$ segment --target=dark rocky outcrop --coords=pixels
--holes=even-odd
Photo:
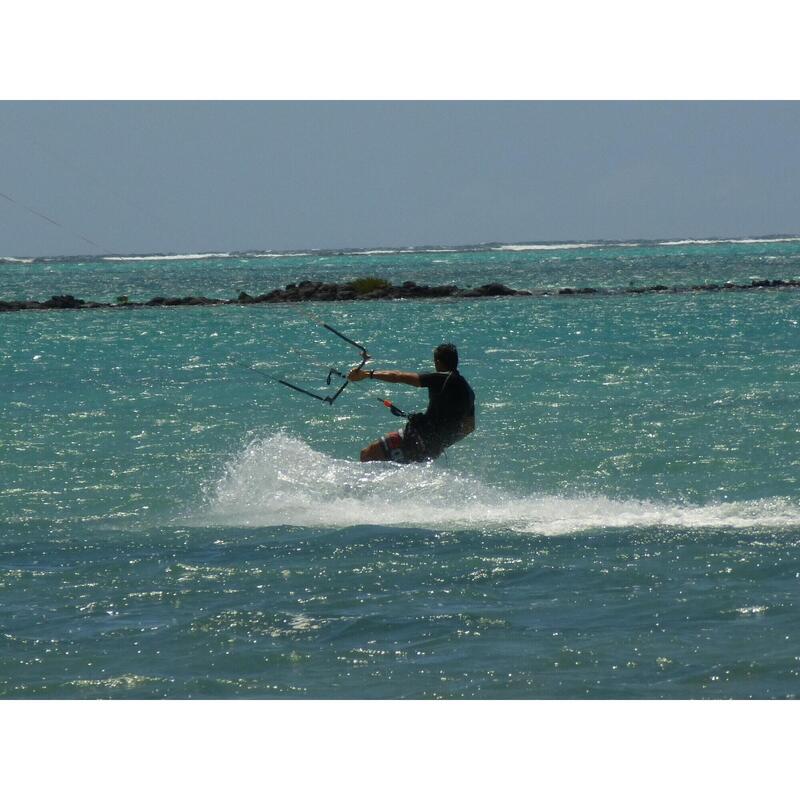
[[[523,290],[514,290],[502,284],[496,283],[490,283],[471,289],[457,291],[459,297],[485,297],[508,296],[530,296],[530,292]]]
[[[147,307],[231,305],[307,302],[322,302],[364,300],[440,299],[446,298],[461,299],[532,296],[589,297],[637,295],[667,292],[677,294],[696,292],[707,292],[788,289],[800,288],[800,280],[754,279],[748,283],[736,284],[731,282],[672,287],[659,284],[650,286],[618,288],[569,287],[525,290],[516,290],[499,283],[491,283],[471,288],[460,288],[454,285],[427,286],[408,281],[396,286],[378,279],[341,284],[307,280],[258,295],[252,295],[242,290],[236,298],[225,300],[201,296],[171,297],[157,296],[143,302],[134,302],[121,295],[115,303],[85,301],[72,295],[56,295],[45,301],[0,301],[0,311],[103,309],[130,309]]]
[[[56,296],[53,296],[42,304],[43,308],[56,309],[75,309],[80,308],[84,305],[84,301],[80,299],[76,299],[73,295],[60,295]]]

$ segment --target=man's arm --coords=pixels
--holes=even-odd
[[[350,371],[347,377],[350,382],[357,382],[366,378],[392,383],[401,383],[416,387],[421,387],[420,374],[415,372],[410,372],[387,370],[365,370],[356,368]]]

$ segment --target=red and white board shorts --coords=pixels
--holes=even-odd
[[[409,459],[404,449],[404,438],[402,429],[388,433],[380,439],[385,454],[388,460],[399,463],[407,463]]]
[[[430,452],[421,436],[407,425],[404,429],[389,433],[381,438],[381,444],[388,460],[399,463],[423,462],[434,458],[439,455],[441,451],[435,452]]]

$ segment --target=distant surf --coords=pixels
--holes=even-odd
[[[163,261],[194,260],[212,258],[230,258],[233,254],[227,253],[202,253],[182,254],[160,255],[142,255],[120,256],[106,256],[102,257],[102,261],[119,261],[123,262],[134,261]]]
[[[311,248],[296,250],[251,249],[247,250],[180,253],[107,253],[103,254],[24,257],[0,257],[1,264],[59,263],[140,262],[157,261],[189,261],[209,259],[239,260],[244,259],[276,259],[305,257],[326,258],[341,256],[361,257],[366,256],[395,256],[419,254],[456,253],[515,253],[598,249],[697,246],[710,246],[724,244],[751,245],[800,243],[800,235],[788,234],[727,238],[710,238],[602,240],[572,241],[488,242],[469,244],[418,245],[402,247],[367,247]]]
[[[673,504],[640,499],[615,499],[591,494],[568,496],[512,493],[451,470],[439,463],[399,467],[387,464],[361,464],[324,455],[297,438],[281,433],[252,441],[226,464],[222,478],[208,486],[202,509],[183,522],[198,526],[247,527],[289,526],[331,528],[368,524],[399,527],[423,527],[446,531],[478,529],[549,535],[562,535],[609,528],[664,528],[698,529],[791,528],[800,527],[800,506],[781,497],[745,502],[713,503],[705,506]]]
[[[578,249],[584,249],[608,246],[610,244],[594,243],[549,243],[545,244],[506,244],[488,248],[497,251],[506,251],[517,252],[547,250]]]
[[[657,242],[661,246],[677,246],[700,245],[729,244],[766,244],[777,243],[800,242],[800,237],[772,237],[770,238],[740,238],[706,239],[689,239],[670,241],[665,241]]]

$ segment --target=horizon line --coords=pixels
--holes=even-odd
[[[495,248],[538,247],[545,249],[581,245],[585,246],[642,245],[652,244],[661,245],[704,245],[730,243],[760,243],[800,241],[800,233],[772,233],[768,234],[745,234],[737,236],[680,236],[649,238],[607,239],[571,239],[527,240],[510,242],[494,241],[455,244],[451,243],[403,245],[384,245],[271,249],[267,248],[248,248],[240,250],[213,249],[190,252],[163,251],[141,252],[105,252],[92,254],[53,254],[0,256],[0,262],[21,262],[32,263],[44,260],[67,260],[146,259],[150,257],[183,259],[216,257],[227,258],[268,256],[279,257],[296,257],[314,254],[327,255],[354,254],[395,254],[405,252],[436,252],[450,250],[454,252]]]

